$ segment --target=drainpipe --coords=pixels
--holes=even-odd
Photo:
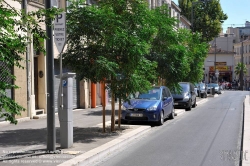
[[[31,81],[30,66],[30,44],[28,43],[26,50],[26,68],[27,84],[27,117],[33,118],[31,116],[30,100],[31,92]],[[22,10],[24,10],[24,13],[27,14],[27,0],[22,0]],[[29,32],[27,32],[27,36],[31,35],[29,33]]]

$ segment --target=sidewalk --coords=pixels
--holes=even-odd
[[[151,129],[149,122],[144,125],[128,125],[122,124],[121,129],[119,129],[116,123],[116,131],[112,133],[110,130],[111,107],[109,104],[106,108],[106,133],[102,133],[102,107],[83,109],[77,109],[73,111],[73,126],[74,142],[73,147],[66,149],[60,149],[60,133],[59,122],[57,114],[55,120],[56,124],[56,154],[47,154],[46,150],[47,136],[47,120],[45,115],[42,119],[32,119],[24,118],[16,125],[11,125],[5,122],[0,122],[0,165],[11,165],[15,164],[22,165],[32,165],[36,164],[46,166],[55,166],[59,164],[64,165],[71,165],[82,161],[89,162],[89,159],[95,159],[112,151],[128,142],[137,138]],[[185,110],[178,109],[175,116],[179,116],[185,112]],[[118,103],[115,107],[118,108]],[[73,162],[69,159],[74,159]],[[116,109],[116,116],[118,111]]]
[[[19,122],[18,125],[7,125],[3,123],[0,123],[0,165],[7,166],[12,165],[29,166],[33,165],[52,166],[60,165],[58,166],[83,165],[91,165],[90,163],[118,149],[118,148],[126,146],[129,142],[139,138],[140,137],[150,131],[151,127],[148,123],[140,125],[127,125],[123,124],[119,130],[116,123],[116,132],[110,132],[110,116],[111,118],[110,104],[106,108],[106,133],[102,133],[102,107],[91,109],[78,109],[73,111],[74,135],[74,142],[73,147],[66,149],[60,149],[60,143],[59,122],[56,114],[56,152],[52,154],[46,152],[47,132],[47,118]],[[199,99],[197,101],[197,105],[205,103],[208,99]],[[175,114],[179,116],[185,112],[185,110],[178,109]],[[118,108],[117,104],[115,108]],[[250,138],[246,138],[247,141]]]
[[[47,147],[47,121],[46,117],[41,119],[34,119],[21,121],[16,125],[11,125],[0,121],[0,165],[34,165],[36,164],[44,166],[55,166],[73,158],[75,160],[77,156],[81,156],[81,154],[89,154],[89,152],[101,153],[95,150],[100,148],[101,145],[106,145],[107,143],[116,141],[116,144],[120,146],[125,143],[132,140],[152,129],[150,125],[126,125],[122,124],[120,130],[116,124],[116,132],[110,132],[110,126],[111,108],[109,104],[106,108],[106,133],[102,133],[102,107],[98,107],[93,109],[78,109],[73,111],[73,122],[74,126],[73,133],[74,134],[73,138],[74,142],[73,147],[66,149],[60,149],[60,131],[57,113],[55,118],[56,126],[56,148],[57,150],[55,154],[47,153],[46,149]],[[114,144],[110,144],[110,148],[115,148]],[[121,143],[119,145],[116,139],[119,139]],[[116,109],[116,116],[118,111]],[[115,108],[118,108],[117,104]]]

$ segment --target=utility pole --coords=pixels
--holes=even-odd
[[[54,92],[54,62],[53,43],[53,31],[51,26],[47,25],[46,26],[46,34],[48,37],[48,39],[46,41],[46,59],[47,83],[47,150],[50,151],[54,151],[56,150],[55,146],[56,142],[56,138],[55,121],[55,111]],[[46,10],[51,8],[52,7],[51,0],[46,0],[45,3],[45,8]],[[51,23],[52,21],[50,18],[49,22]]]
[[[243,41],[242,39],[241,46],[241,64],[240,77],[240,90],[244,91],[243,90],[243,50],[244,52],[243,47]]]
[[[216,73],[215,75],[216,71],[216,50],[217,52],[216,47],[217,47],[216,44],[216,36],[215,38],[215,43],[214,56],[214,75],[216,78]],[[217,81],[217,78],[216,79]]]
[[[31,111],[30,103],[31,93],[31,67],[30,63],[31,65],[30,58],[30,52],[31,48],[30,43],[27,44],[26,53],[26,67],[27,83],[27,109],[28,115],[31,119],[32,118]],[[22,0],[22,8],[24,11],[26,15],[28,13],[27,8],[27,0]],[[27,35],[28,36],[30,37],[30,33],[28,30]]]

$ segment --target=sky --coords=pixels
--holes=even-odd
[[[220,0],[220,2],[222,9],[225,14],[227,14],[228,18],[223,24],[222,26],[223,28],[223,32],[226,32],[228,26],[229,27],[240,27],[245,26],[245,22],[248,21],[250,21],[250,0]],[[177,4],[178,4],[178,0],[172,0]]]

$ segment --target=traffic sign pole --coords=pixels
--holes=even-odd
[[[59,53],[60,59],[60,83],[61,85],[62,83],[62,53],[65,45],[66,37],[66,16],[65,12],[63,12],[59,14],[54,21],[54,40]],[[62,85],[60,87],[60,97],[59,102],[60,108],[57,108],[63,110],[63,89]]]
[[[53,32],[52,28],[48,25],[46,25],[46,34],[48,37],[48,39],[46,39],[46,58],[47,82],[48,80],[47,85],[47,150],[50,151],[54,151],[56,150],[55,146],[56,142],[56,137],[55,122],[54,95],[54,61],[53,42]],[[51,7],[51,2],[50,0],[46,0],[45,3],[45,7],[46,9],[50,9]],[[50,22],[52,21],[51,19]]]

